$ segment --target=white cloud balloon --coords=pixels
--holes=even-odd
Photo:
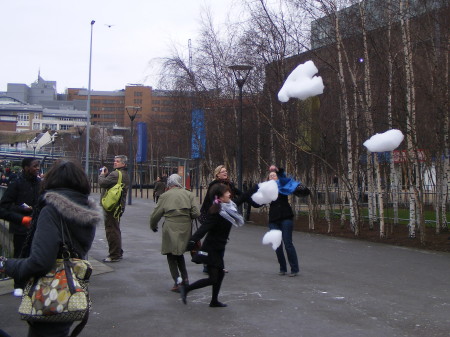
[[[323,93],[324,87],[322,79],[320,76],[313,76],[319,72],[313,61],[308,61],[303,64],[298,65],[290,74],[283,85],[278,94],[279,101],[286,102],[291,98],[296,98],[303,100],[309,97],[318,95]]]
[[[392,151],[396,149],[400,145],[404,138],[404,136],[400,130],[395,129],[391,129],[383,133],[373,135],[370,139],[366,140],[363,144],[369,151],[374,152],[381,152]]]
[[[263,238],[262,241],[263,244],[272,244],[272,249],[275,250],[281,245],[282,238],[282,234],[281,230],[273,229],[266,233]]]
[[[251,197],[254,202],[260,205],[266,204],[271,202],[277,199],[278,195],[278,186],[275,180],[268,180],[270,181],[263,182],[258,184],[259,187],[257,192],[252,195]]]

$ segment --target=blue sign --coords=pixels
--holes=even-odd
[[[139,163],[145,162],[147,159],[147,126],[145,122],[139,122],[138,124],[137,122],[138,140],[137,147],[136,162]]]
[[[206,135],[205,122],[204,111],[200,109],[194,109],[192,112],[192,128],[191,151],[191,159],[199,159],[204,158],[205,154],[206,142]]]

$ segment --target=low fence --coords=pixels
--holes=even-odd
[[[13,256],[13,237],[11,233],[9,233],[9,225],[8,221],[0,220],[0,256],[3,256],[8,258]],[[0,273],[0,280],[8,279],[7,278],[7,277],[4,273]]]

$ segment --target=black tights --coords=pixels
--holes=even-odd
[[[211,303],[218,303],[218,296],[221,286],[225,274],[223,269],[215,266],[208,265],[208,272],[209,278],[200,279],[186,287],[186,294],[191,291],[196,289],[203,288],[207,286],[212,286],[212,296]]]

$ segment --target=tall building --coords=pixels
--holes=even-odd
[[[57,94],[56,87],[56,81],[46,81],[39,74],[37,80],[29,86],[25,84],[15,83],[8,83],[6,92],[0,92],[0,131],[13,131],[18,132],[50,130],[58,131],[61,130],[67,130],[73,127],[82,126],[86,126],[87,115],[85,102],[66,101],[66,96]]]
[[[186,103],[186,98],[181,96],[177,96],[173,91],[155,90],[149,86],[136,84],[134,85],[127,85],[124,89],[116,91],[91,91],[91,124],[96,125],[125,127],[130,125],[130,120],[128,116],[126,107],[138,107],[140,108],[136,116],[135,122],[150,122],[160,124],[164,124],[171,120],[173,120],[177,113],[181,112],[187,108]],[[69,88],[66,93],[68,101],[87,101],[88,92],[86,89],[74,88]],[[131,108],[127,110],[132,113]]]

